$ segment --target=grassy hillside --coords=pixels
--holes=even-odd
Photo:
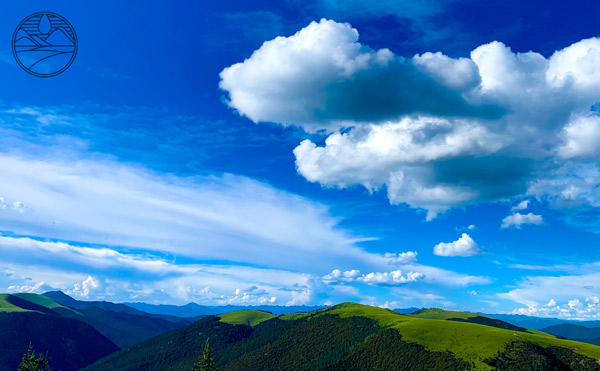
[[[525,332],[533,332],[525,328],[513,325],[509,323],[482,315],[468,312],[449,311],[437,308],[432,308],[428,309],[423,309],[410,314],[410,316],[426,319],[438,319],[462,322],[475,323],[514,331]]]
[[[41,295],[30,293],[17,293],[11,295],[30,302],[44,307],[51,310],[60,309],[69,311],[75,314],[81,314],[73,309],[69,307],[63,305],[48,297]]]
[[[251,310],[242,310],[223,314],[219,315],[220,321],[227,323],[235,325],[242,325],[255,326],[262,322],[270,319],[276,317],[274,314],[268,312]]]
[[[462,370],[466,369],[491,370],[496,368],[518,370],[526,369],[537,370],[553,369],[568,370],[597,370],[600,347],[558,338],[540,331],[506,327],[504,322],[471,313],[451,312],[438,309],[422,311],[407,316],[390,310],[351,303],[343,303],[335,306],[310,312],[275,316],[265,312],[241,311],[201,320],[191,325],[167,333],[111,355],[89,367],[90,370],[181,369],[191,366],[200,355],[203,342],[209,337],[214,347],[215,360],[223,370],[331,370],[335,369],[374,370],[396,369],[401,370]]]
[[[516,340],[533,343],[545,347],[552,346],[572,348],[575,352],[591,358],[600,359],[600,347],[575,341],[558,339],[552,335],[533,330],[529,333],[518,332],[479,324],[438,319],[424,319],[409,315],[397,314],[395,318],[390,312],[384,309],[355,304],[351,306],[331,307],[327,313],[337,313],[343,316],[365,316],[374,319],[384,326],[398,329],[406,341],[413,342],[422,345],[428,350],[440,352],[449,351],[462,359],[473,362],[478,369],[491,369],[493,368],[482,361],[493,358],[511,342]]]
[[[480,315],[472,313],[467,312],[449,311],[438,308],[429,308],[425,309],[422,309],[408,315],[415,317],[426,319],[437,319],[446,320],[451,318],[455,318],[466,319],[478,316]]]
[[[0,294],[0,313],[3,312],[25,312],[32,311],[27,309],[21,308],[21,307],[10,302],[11,300],[11,296],[13,295],[5,294]]]
[[[390,328],[382,331],[355,347],[344,359],[325,368],[329,371],[358,369],[356,370],[384,370],[407,371],[450,370],[467,370],[472,367],[471,363],[456,358],[451,352],[435,352],[429,351],[419,344],[403,341],[402,336],[397,329]]]

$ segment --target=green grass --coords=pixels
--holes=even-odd
[[[81,315],[79,312],[63,305],[45,296],[31,293],[17,293],[12,295],[28,301],[35,304],[40,305],[46,308],[51,309],[61,308],[72,312]]]
[[[11,296],[12,297],[20,299],[51,310],[60,309],[73,312],[74,314],[82,315],[81,313],[68,307],[62,305],[47,297],[41,295],[30,293],[17,293],[13,294],[0,294],[0,312],[41,312],[43,308],[39,308],[39,310],[35,310],[35,307],[27,309],[19,306],[9,302]]]
[[[443,320],[451,318],[457,318],[466,319],[479,316],[481,315],[467,312],[449,311],[438,308],[430,308],[428,309],[424,309],[411,314],[410,316],[419,318],[428,319],[443,319]]]
[[[248,325],[254,327],[260,323],[270,319],[276,317],[274,314],[262,311],[246,310],[241,310],[227,313],[219,315],[220,321],[234,325]]]
[[[9,296],[9,294],[0,294],[0,312],[32,312],[29,310],[27,310],[14,305],[8,302],[7,299]]]
[[[497,328],[473,323],[450,321],[444,319],[449,318],[471,318],[478,314],[447,311],[436,309],[422,311],[421,315],[404,315],[386,309],[352,303],[344,303],[332,307],[309,313],[287,315],[288,319],[316,316],[327,314],[338,314],[342,317],[357,316],[362,316],[376,320],[383,327],[397,328],[402,335],[404,340],[417,343],[432,351],[451,351],[458,357],[475,363],[476,369],[481,370],[489,370],[493,368],[483,362],[484,359],[494,357],[499,351],[503,351],[506,345],[513,340],[530,341],[541,346],[560,346],[572,349],[576,352],[592,358],[600,359],[600,347],[575,341],[558,339],[552,335],[531,329],[531,333],[526,333]]]

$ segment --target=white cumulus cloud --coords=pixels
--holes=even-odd
[[[289,37],[280,37],[266,42],[244,61],[222,70],[220,86],[228,94],[230,106],[255,122],[271,122],[301,126],[310,131],[322,129],[329,135],[322,146],[311,140],[304,140],[294,151],[298,172],[308,180],[330,188],[344,188],[359,185],[371,191],[385,190],[390,202],[427,210],[427,220],[451,208],[473,203],[529,195],[574,198],[579,194],[578,177],[562,177],[559,171],[573,160],[586,161],[596,159],[599,153],[600,126],[598,116],[589,109],[599,101],[600,77],[600,37],[582,40],[555,52],[549,59],[536,52],[515,53],[505,44],[496,41],[476,47],[468,57],[453,58],[440,53],[424,52],[408,59],[384,49],[375,50],[359,42],[359,32],[348,24],[322,20],[311,24]],[[563,189],[556,193],[554,183],[564,183]],[[589,205],[588,199],[579,197],[580,205]]]
[[[433,251],[435,255],[442,256],[451,257],[458,256],[467,257],[476,255],[481,254],[478,244],[467,234],[463,233],[461,237],[457,240],[449,243],[440,243],[435,246]]]

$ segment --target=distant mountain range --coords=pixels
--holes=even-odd
[[[509,315],[486,315],[437,309],[410,308],[391,310],[351,303],[345,303],[330,307],[285,306],[203,306],[193,303],[181,306],[77,300],[59,291],[41,294],[0,294],[0,370],[15,370],[30,341],[36,351],[47,354],[53,370],[189,370],[198,359],[207,338],[213,343],[215,359],[221,370],[470,370],[600,370],[600,346],[600,328],[593,327],[596,321],[573,323],[561,320]],[[524,324],[539,326],[552,323],[540,331]]]
[[[522,315],[504,314],[481,314],[504,321],[512,324],[518,326],[541,330],[542,329],[551,326],[562,324],[571,324],[590,328],[595,327],[600,327],[600,321],[582,321],[566,320],[554,318],[548,318],[534,317]]]
[[[542,331],[558,336],[565,338],[579,341],[597,345],[600,345],[600,327],[596,327],[590,328],[579,325],[567,323],[563,324],[555,325],[542,329]]]
[[[189,303],[183,306],[167,305],[157,305],[135,302],[133,303],[124,303],[125,305],[148,313],[170,315],[174,316],[191,318],[203,315],[215,315],[235,311],[249,309],[263,311],[267,311],[278,315],[299,312],[308,312],[324,308],[326,306],[287,306],[269,305],[247,306],[230,305],[220,306],[205,306],[194,303]]]

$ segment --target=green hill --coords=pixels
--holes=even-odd
[[[480,315],[474,313],[453,311],[444,310],[439,308],[427,308],[425,309],[419,310],[413,313],[409,314],[411,316],[426,319],[441,319],[446,320],[452,318],[469,319]]]
[[[483,315],[466,312],[449,311],[437,308],[431,308],[429,309],[424,309],[410,314],[410,316],[427,319],[440,319],[454,321],[473,323],[515,331],[524,332],[533,332],[522,327],[516,326],[500,320],[488,317]]]
[[[59,310],[63,310],[68,311],[74,314],[82,314],[77,311],[69,307],[65,306],[50,298],[45,296],[31,293],[17,293],[15,294],[11,294],[11,296],[16,297],[44,307],[54,311]]]
[[[221,352],[230,344],[238,341],[250,335],[252,331],[251,326],[239,325],[233,325],[223,322],[217,316],[209,316],[192,324],[141,342],[132,346],[112,354],[85,369],[88,370],[189,370],[198,359],[207,338],[211,338],[211,344],[216,352]]]
[[[19,306],[19,302],[15,304],[15,298],[13,295],[5,294],[0,294],[0,313],[4,313],[25,312],[32,312],[36,310],[31,309],[27,309]],[[18,300],[20,298],[16,298]]]
[[[262,322],[272,318],[277,317],[273,314],[268,312],[263,311],[247,310],[241,310],[243,311],[238,311],[226,313],[218,316],[222,322],[237,325],[242,325],[255,326]]]
[[[110,355],[90,366],[87,370],[132,370],[145,369],[176,370],[190,368],[200,355],[203,344],[209,337],[214,349],[215,360],[222,370],[333,370],[338,369],[361,370],[492,370],[496,369],[519,370],[600,370],[600,347],[592,345],[558,338],[539,331],[520,328],[477,314],[445,311],[438,309],[420,311],[411,315],[403,315],[391,310],[351,303],[343,303],[335,306],[310,312],[275,316],[265,312],[239,311],[218,317],[210,316],[193,324],[156,337]]]

